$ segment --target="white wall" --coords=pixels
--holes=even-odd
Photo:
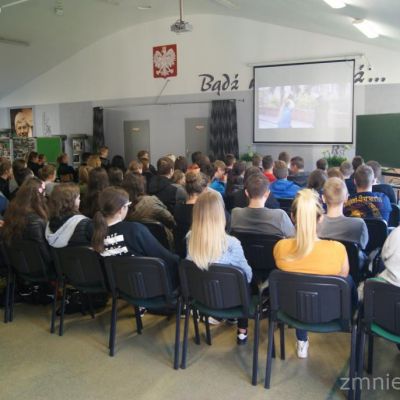
[[[170,19],[159,20],[134,26],[104,38],[84,49],[54,68],[8,96],[0,100],[0,107],[6,107],[29,104],[54,104],[68,102],[143,97],[156,98],[164,85],[164,79],[154,79],[152,75],[152,46],[173,43],[178,44],[178,76],[171,79],[164,94],[169,95],[196,94],[200,92],[200,81],[199,74],[210,73],[217,77],[221,77],[222,73],[239,74],[240,90],[246,90],[252,75],[252,68],[247,65],[253,62],[271,62],[279,60],[297,60],[307,58],[335,57],[343,55],[365,53],[373,68],[372,76],[385,76],[388,83],[400,83],[400,53],[365,44],[299,30],[267,24],[246,19],[212,15],[197,15],[189,17],[194,27],[193,33],[177,35],[169,31]]]
[[[165,83],[164,79],[154,79],[152,75],[152,47],[161,44],[178,43],[178,77],[170,79],[159,102],[192,102],[224,98],[245,98],[244,102],[237,102],[239,145],[241,153],[247,151],[247,147],[252,144],[252,95],[247,89],[253,73],[248,64],[256,62],[293,61],[312,58],[339,57],[344,55],[364,53],[373,67],[369,77],[386,77],[385,85],[357,85],[355,96],[355,115],[373,112],[394,112],[399,109],[397,99],[400,94],[400,70],[400,53],[361,43],[239,18],[205,15],[188,16],[194,26],[193,32],[179,36],[169,32],[170,19],[160,20],[138,25],[111,35],[86,48],[8,96],[0,100],[0,127],[9,127],[8,108],[28,104],[35,105],[35,117],[38,134],[43,133],[43,113],[50,119],[52,132],[63,134],[83,133],[92,134],[92,106],[105,106],[105,128],[106,142],[113,154],[123,154],[123,120],[150,119],[151,153],[153,160],[167,153],[184,154],[184,119],[188,117],[209,117],[210,103],[165,106],[141,105],[136,104],[154,104]],[[307,168],[311,168],[327,147],[319,145],[296,146],[260,145],[253,146],[258,152],[275,156],[284,149],[293,154],[302,155],[306,160]],[[223,73],[239,76],[239,91],[228,90],[219,96],[215,93],[201,93],[202,73],[209,73],[220,79]],[[349,157],[354,154],[354,150],[350,150]]]

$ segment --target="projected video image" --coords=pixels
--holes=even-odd
[[[299,85],[266,87],[260,87],[258,91],[258,129],[295,128],[314,128],[325,127],[336,128],[344,126],[349,123],[349,116],[348,105],[352,95],[350,84],[336,84]]]

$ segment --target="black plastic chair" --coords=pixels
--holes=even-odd
[[[243,248],[246,259],[253,270],[253,279],[257,284],[259,286],[268,279],[270,272],[276,268],[275,261],[273,255],[273,249],[275,245],[283,237],[275,235],[265,235],[242,232],[233,231],[230,233],[240,241]]]
[[[155,238],[159,241],[161,245],[165,247],[166,249],[171,250],[167,235],[164,224],[160,222],[156,221],[147,221],[143,220],[141,221],[137,221],[139,222],[146,226]]]
[[[346,249],[347,254],[349,263],[349,273],[353,279],[354,282],[357,288],[360,282],[364,280],[367,272],[363,263],[367,261],[362,257],[363,255],[362,251],[358,243],[340,240],[329,238],[325,240],[334,240],[338,241],[344,245]],[[325,239],[324,237],[320,239]]]
[[[97,253],[88,247],[75,246],[77,247],[52,248],[53,258],[54,258],[56,271],[62,287],[62,298],[60,314],[59,336],[62,336],[64,332],[64,320],[66,293],[66,284],[71,285],[87,296],[91,315],[94,319],[94,312],[91,299],[91,294],[98,293],[105,293],[109,292],[105,276],[104,268],[102,262],[101,256]]]
[[[356,391],[356,399],[359,399],[361,395],[361,385],[363,381],[364,353],[366,338],[367,334],[369,338],[368,349],[367,373],[372,374],[373,364],[373,350],[374,336],[380,337],[399,345],[400,343],[400,287],[395,286],[388,283],[381,278],[373,278],[366,281],[364,288],[364,305],[363,316],[360,323],[360,338],[358,366],[358,383]]]
[[[172,287],[166,264],[163,260],[157,258],[143,257],[126,257],[114,256],[105,258],[105,265],[112,296],[112,313],[111,318],[109,346],[110,350],[110,356],[114,356],[117,316],[117,303],[118,299],[122,299],[135,306],[135,312],[137,331],[140,335],[143,329],[139,309],[139,307],[144,307],[148,309],[160,310],[171,309],[176,311],[176,328],[175,337],[174,368],[179,369],[180,314],[181,314],[181,301],[178,290]]]
[[[250,318],[255,320],[254,335],[252,381],[253,386],[257,384],[258,359],[259,335],[259,322],[262,315],[261,310],[262,306],[259,296],[251,296],[250,292],[250,288],[245,276],[244,272],[237,267],[229,265],[215,264],[210,265],[207,271],[201,270],[192,262],[184,259],[179,266],[179,273],[180,277],[182,294],[186,308],[181,368],[185,370],[186,364],[188,341],[188,328],[190,316],[190,310],[193,309],[194,321],[197,321],[197,312],[205,316],[208,322],[208,316],[212,316],[218,318]],[[209,324],[206,322],[206,331],[207,343],[211,344]],[[197,325],[195,324],[196,343],[200,342]]]
[[[395,203],[391,203],[392,209],[392,210],[390,214],[388,225],[390,227],[395,227],[399,226],[400,222],[400,207],[399,205]]]
[[[293,201],[293,199],[291,198],[280,198],[276,199],[278,200],[280,207],[283,210],[290,216],[291,214],[291,209]]]
[[[356,361],[356,347],[357,327],[352,307],[352,289],[348,281],[341,277],[291,273],[275,270],[270,275],[269,281],[270,303],[270,321],[268,335],[268,344],[265,383],[265,388],[269,388],[271,376],[273,337],[276,323],[283,323],[295,328],[319,333],[338,332],[351,332],[350,379],[354,378]],[[348,398],[352,399],[352,391],[348,392]]]
[[[3,253],[8,268],[8,272],[5,303],[5,309],[4,322],[11,322],[13,319],[15,282],[17,276],[24,280],[33,284],[42,283],[47,283],[54,281],[54,285],[52,305],[52,310],[50,332],[54,334],[55,315],[55,311],[58,287],[58,282],[53,265],[46,264],[42,256],[40,249],[40,244],[34,241],[26,240],[14,240],[11,246],[2,245]]]
[[[369,235],[369,240],[365,250],[367,254],[374,250],[382,248],[385,241],[388,235],[388,230],[386,221],[382,219],[374,218],[365,218],[364,220],[367,226]]]

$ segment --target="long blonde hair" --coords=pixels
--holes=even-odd
[[[195,264],[201,269],[207,270],[210,263],[217,261],[226,250],[227,244],[225,229],[226,222],[223,202],[221,196],[216,191],[204,191],[198,198],[194,206],[193,212],[191,232],[189,237],[188,252]]]
[[[322,207],[319,201],[318,193],[310,189],[304,189],[299,191],[292,205],[292,213],[296,228],[296,234],[295,238],[296,246],[294,252],[286,257],[286,260],[291,261],[300,259],[310,254],[314,247],[315,242],[318,240],[317,233],[317,224],[318,220],[323,213]]]

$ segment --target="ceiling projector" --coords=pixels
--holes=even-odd
[[[193,26],[188,22],[184,21],[181,19],[179,20],[178,20],[173,24],[171,26],[171,31],[177,33],[177,34],[181,33],[190,32],[193,30]]]

